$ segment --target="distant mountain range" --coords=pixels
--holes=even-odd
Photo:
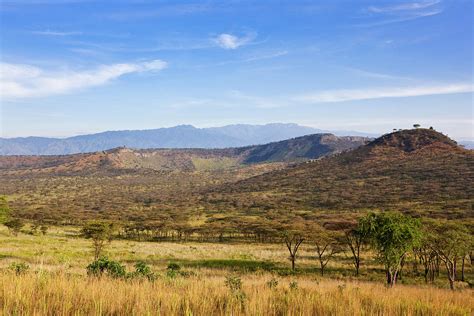
[[[298,162],[315,159],[353,149],[363,145],[368,142],[369,138],[354,136],[343,136],[339,137],[332,134],[314,134],[266,144],[242,147],[219,149],[132,149],[121,147],[105,151],[66,155],[45,155],[41,156],[25,155],[8,155],[0,156],[0,171],[7,170],[13,173],[26,171],[33,173],[57,173],[68,174],[104,172],[108,173],[120,170],[127,171],[153,170],[158,171],[190,171],[219,170],[259,163],[266,163],[279,162],[283,163]]]
[[[109,131],[100,133],[63,138],[30,137],[8,138],[0,138],[0,155],[61,155],[102,151],[120,147],[125,147],[138,149],[157,148],[221,148],[238,147],[270,143],[306,135],[321,133],[328,133],[328,131],[292,124],[275,123],[263,125],[253,125],[241,124],[207,128],[199,128],[189,125],[180,125],[175,127],[144,130]],[[338,136],[374,136],[374,135],[350,131],[336,131],[332,133]]]

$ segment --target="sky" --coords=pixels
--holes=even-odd
[[[456,139],[474,139],[473,94],[473,3],[469,0],[369,1],[362,0],[278,1],[167,1],[135,0],[98,1],[76,0],[0,0],[0,129],[2,137],[36,136],[63,137],[109,130],[146,129],[188,124],[200,127],[220,126],[239,123],[258,124],[277,122],[290,122],[327,130],[354,130],[372,133],[384,133],[396,128],[409,128],[415,123],[434,128]]]

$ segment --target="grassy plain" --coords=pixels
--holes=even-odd
[[[435,285],[424,285],[422,279],[413,272],[411,266],[406,267],[404,276],[395,288],[389,289],[384,286],[384,276],[381,268],[369,253],[365,254],[360,278],[352,278],[352,268],[346,254],[341,254],[331,263],[325,278],[319,275],[313,247],[309,244],[303,245],[297,262],[298,272],[294,274],[290,273],[287,251],[283,244],[217,243],[188,242],[184,243],[114,240],[106,250],[109,258],[122,262],[130,272],[135,262],[143,259],[158,276],[155,281],[121,280],[104,277],[99,279],[86,276],[85,266],[92,261],[90,241],[77,237],[77,227],[52,227],[46,236],[23,234],[11,236],[4,228],[0,228],[0,304],[2,312],[7,315],[88,315],[92,314],[137,315],[352,315],[470,315],[474,307],[474,292],[463,284],[458,285],[458,291],[447,290],[447,280],[442,272]],[[179,263],[191,275],[171,278],[166,274],[166,266],[171,262]],[[231,291],[224,282],[229,274],[241,277],[242,288],[239,292]],[[26,274],[17,275],[8,268],[14,262],[25,262],[31,267]],[[467,277],[472,279],[472,267],[468,266]],[[268,281],[277,280],[277,285],[269,286]]]

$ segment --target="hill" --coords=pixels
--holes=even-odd
[[[255,145],[284,140],[291,138],[324,132],[320,130],[295,124],[273,123],[275,124],[257,125],[240,124],[209,128],[199,128],[189,125],[183,125],[167,128],[144,130],[109,131],[95,134],[77,136],[66,138],[24,137],[14,138],[0,138],[0,155],[61,155],[102,151],[124,146],[137,149],[156,148],[223,148]],[[349,133],[343,135],[357,135],[357,132]]]
[[[7,170],[11,172],[19,171],[65,173],[72,173],[119,170],[126,170],[130,171],[144,169],[159,171],[167,170],[172,171],[193,171],[228,168],[246,164],[274,162],[292,162],[318,158],[354,148],[364,144],[368,139],[361,137],[338,137],[331,134],[315,134],[263,145],[250,146],[237,148],[217,149],[132,149],[121,147],[105,151],[85,154],[81,154],[49,156],[0,156],[0,169]]]
[[[209,223],[216,225],[240,225],[268,220],[288,221],[296,215],[309,219],[318,219],[324,223],[351,220],[362,210],[399,210],[421,216],[474,219],[473,209],[474,197],[474,152],[464,149],[447,137],[433,130],[419,129],[390,133],[357,148],[365,139],[342,138],[327,134],[306,136],[258,146],[222,149],[162,149],[136,150],[121,148],[97,153],[62,156],[20,156],[0,157],[0,194],[6,194],[16,215],[27,218],[48,218],[56,221],[70,223],[92,218],[105,218],[120,221],[141,221],[161,223],[187,223],[194,226]]]
[[[437,216],[452,217],[474,217],[473,211],[474,193],[474,153],[459,146],[455,142],[444,135],[435,131],[426,129],[400,131],[385,135],[357,149],[334,156],[285,168],[240,181],[229,186],[216,188],[209,192],[204,200],[211,205],[217,204],[222,208],[230,208],[237,203],[244,209],[291,210],[337,210],[392,209],[425,213]]]

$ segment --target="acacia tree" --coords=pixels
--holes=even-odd
[[[435,236],[434,232],[435,228],[435,222],[432,220],[424,220],[423,225],[422,234],[419,246],[414,249],[415,254],[423,266],[424,270],[423,273],[426,283],[430,282],[434,282],[436,271],[439,270],[439,257],[436,251],[434,251],[432,246],[435,241]]]
[[[361,219],[362,225],[373,247],[377,252],[379,261],[384,265],[386,274],[387,284],[391,287],[395,286],[401,267],[406,256],[414,247],[418,246],[421,236],[420,221],[396,212],[387,212],[385,213],[371,213]]]
[[[111,223],[102,222],[98,221],[88,222],[82,229],[81,232],[83,237],[87,238],[92,240],[94,251],[94,260],[98,260],[102,252],[107,244],[111,242],[113,235],[114,229],[114,225]]]
[[[291,225],[288,225],[282,228],[282,238],[289,252],[292,270],[294,271],[296,267],[295,266],[296,256],[300,246],[305,241],[306,237],[305,233],[306,227],[302,224],[295,224]]]
[[[13,218],[4,222],[4,224],[9,230],[12,234],[16,236],[21,230],[25,224],[21,219],[17,218]]]
[[[328,263],[340,250],[338,242],[336,233],[327,230],[319,226],[312,232],[312,240],[316,247],[316,253],[319,263],[321,276],[323,276],[326,267]]]
[[[447,272],[450,288],[454,290],[456,278],[456,266],[457,262],[466,256],[472,247],[473,238],[466,226],[456,222],[442,222],[444,223],[439,223],[436,229],[436,237],[433,241],[432,246],[433,250],[439,255],[440,259],[444,262]]]
[[[367,242],[367,231],[362,226],[363,223],[360,220],[359,223],[354,227],[344,230],[344,242],[349,248],[351,252],[352,260],[355,270],[355,276],[359,276],[360,265],[361,261],[361,257],[360,253],[363,245]]]

